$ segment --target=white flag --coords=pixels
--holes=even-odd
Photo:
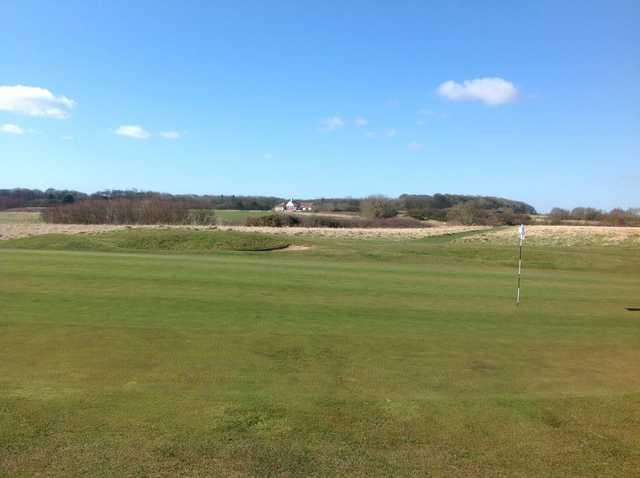
[[[520,240],[523,241],[525,240],[526,232],[525,227],[522,223],[519,228],[519,232]]]

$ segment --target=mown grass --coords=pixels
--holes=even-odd
[[[622,248],[526,249],[523,304],[517,309],[513,302],[515,248],[433,241],[344,240],[311,238],[314,247],[308,251],[257,254],[206,249],[197,254],[167,254],[165,249],[119,247],[117,252],[16,249],[22,243],[7,241],[0,255],[0,475],[15,476],[437,476],[637,476],[640,459],[640,317],[623,309],[640,301],[640,258],[635,250]],[[136,231],[124,231],[118,241],[146,245]]]
[[[272,211],[258,210],[224,210],[216,209],[215,212],[217,223],[224,225],[245,225],[248,218],[259,217],[266,216],[272,214]]]

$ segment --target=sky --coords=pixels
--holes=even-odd
[[[298,198],[443,193],[492,195],[524,200],[542,211],[555,207],[592,206],[605,209],[640,206],[640,27],[640,1],[512,1],[215,1],[54,1],[4,0],[0,12],[0,188],[64,188],[85,191],[134,188],[175,193],[269,195]]]

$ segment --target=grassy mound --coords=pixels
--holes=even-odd
[[[81,235],[51,234],[11,240],[0,242],[0,248],[19,249],[96,251],[105,252],[132,252],[136,251],[159,252],[208,253],[221,250],[228,251],[266,251],[280,249],[287,247],[291,241],[285,238],[253,233],[243,233],[228,231],[201,231],[170,229],[135,229],[117,231],[106,233]]]

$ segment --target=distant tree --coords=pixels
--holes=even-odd
[[[552,224],[559,224],[565,220],[570,219],[571,213],[569,210],[555,207],[551,210],[549,214],[549,218]]]
[[[462,204],[458,204],[448,209],[447,216],[447,221],[450,222],[465,225],[471,225],[477,223],[478,214],[477,207],[473,203],[470,202]]]
[[[451,199],[445,195],[441,194],[435,194],[432,199],[432,203],[431,207],[435,208],[436,209],[445,209],[450,207],[454,204],[453,203]]]
[[[360,207],[361,214],[365,217],[370,219],[383,218],[388,218],[396,216],[398,214],[398,210],[395,201],[383,196],[370,196],[361,202]]]
[[[64,204],[71,204],[75,202],[75,197],[71,194],[67,194],[63,197],[62,202]]]
[[[571,218],[579,220],[592,221],[598,220],[602,216],[602,211],[594,208],[588,207],[575,207],[571,212]]]

